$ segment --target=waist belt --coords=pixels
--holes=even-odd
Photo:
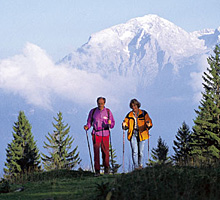
[[[99,130],[95,130],[94,128],[95,132],[99,132],[105,130],[109,130],[109,128],[107,126],[106,128]]]

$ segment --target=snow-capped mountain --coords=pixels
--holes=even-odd
[[[92,34],[87,43],[80,48],[66,56],[61,62],[68,63],[70,66],[90,72],[98,73],[105,77],[113,74],[117,74],[123,76],[138,76],[144,85],[148,85],[157,75],[160,70],[167,66],[171,66],[174,73],[177,73],[181,67],[188,63],[195,62],[196,57],[207,52],[207,47],[211,47],[208,43],[210,40],[209,36],[213,38],[213,33],[215,37],[219,37],[219,31],[215,31],[214,34],[212,30],[201,32],[188,33],[181,28],[166,20],[155,15],[145,15],[147,16],[132,19],[125,23],[114,26],[94,34]],[[147,75],[148,79],[145,78]]]
[[[220,43],[220,27],[217,29],[206,29],[201,31],[197,31],[192,33],[193,34],[199,38],[200,40],[204,40],[205,41],[205,45],[207,48],[211,48],[213,49],[216,44]]]

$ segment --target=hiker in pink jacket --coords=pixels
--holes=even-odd
[[[87,123],[83,128],[87,131],[92,125],[93,129],[92,132],[92,136],[94,151],[94,164],[96,176],[100,176],[100,154],[99,156],[100,151],[100,147],[101,147],[103,163],[104,167],[104,173],[107,174],[109,173],[109,138],[110,130],[108,129],[112,129],[114,127],[115,123],[112,113],[109,108],[105,108],[106,99],[104,97],[101,97],[97,98],[97,103],[98,107],[91,109],[88,116]]]

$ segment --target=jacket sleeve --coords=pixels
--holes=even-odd
[[[147,112],[146,111],[145,118],[145,122],[147,126],[147,127],[149,131],[152,127],[153,126],[152,121]]]
[[[92,121],[92,117],[93,109],[91,109],[88,116],[87,120],[87,124],[86,124],[88,127],[89,130],[92,125],[91,123]]]
[[[110,129],[111,127],[111,129],[114,128],[115,124],[115,121],[112,113],[109,109],[109,116],[110,114],[109,118],[111,121]]]
[[[122,129],[127,130],[129,127],[129,118],[128,117],[129,113],[128,113],[123,121],[124,123],[125,121],[126,126],[125,124],[125,128],[122,127]]]

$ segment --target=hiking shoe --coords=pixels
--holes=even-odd
[[[143,169],[142,165],[140,165],[138,169],[140,170]]]
[[[136,166],[135,170],[140,170],[144,168],[141,166],[137,167]]]
[[[109,174],[110,172],[109,167],[106,167],[104,170],[104,174]]]
[[[99,171],[98,173],[97,171],[94,175],[94,177],[99,177],[100,175]]]
[[[95,172],[94,176],[96,177],[100,176],[100,171],[99,170],[95,170]]]

